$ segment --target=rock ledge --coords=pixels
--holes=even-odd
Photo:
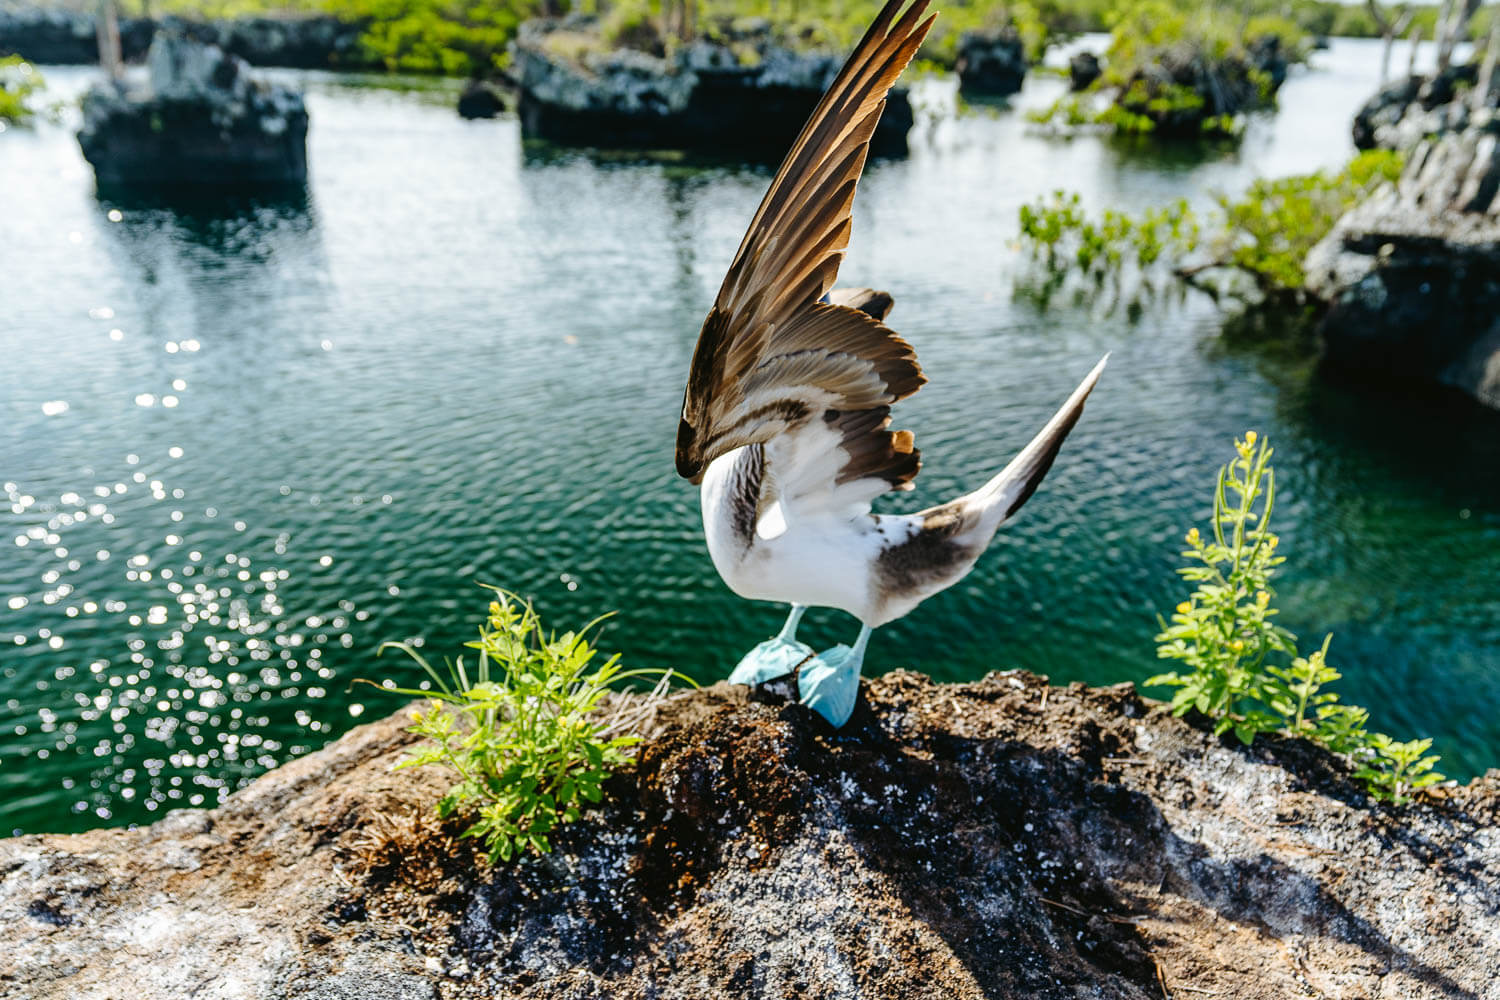
[[[870,682],[850,726],[835,734],[803,708],[725,685],[676,696],[662,706],[635,768],[613,780],[604,807],[565,832],[552,856],[486,872],[474,869],[470,847],[422,817],[443,776],[390,769],[410,745],[402,714],[354,730],[332,746],[268,774],[212,812],[176,812],[150,828],[0,841],[0,994],[33,998],[176,997],[338,998],[583,997],[1078,998],[1494,997],[1500,960],[1500,774],[1396,812],[1371,807],[1334,759],[1301,742],[1269,740],[1250,750],[1217,739],[1122,687],[1061,689],[1016,671],[954,686],[902,671]]]

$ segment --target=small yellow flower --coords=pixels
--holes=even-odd
[[[1256,597],[1256,604],[1262,608],[1267,607],[1270,597],[1270,596],[1266,591],[1262,590],[1257,592]]]
[[[1258,437],[1257,432],[1253,430],[1248,430],[1245,435],[1245,443],[1251,446],[1255,445]]]
[[[1237,653],[1244,651],[1244,645],[1243,641],[1236,639],[1230,645],[1231,650]]]
[[[1179,614],[1186,615],[1191,612],[1191,605],[1187,602],[1183,602],[1178,605],[1176,609]]]
[[[1195,527],[1188,532],[1186,538],[1187,543],[1192,546],[1197,546],[1200,541],[1200,534],[1197,528]]]

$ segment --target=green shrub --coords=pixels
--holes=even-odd
[[[1160,0],[1129,0],[1109,12],[1111,40],[1105,55],[1105,73],[1091,85],[1091,91],[1110,94],[1112,106],[1093,113],[1087,123],[1127,134],[1157,134],[1179,137],[1233,137],[1243,132],[1243,112],[1274,105],[1275,80],[1267,68],[1273,51],[1288,63],[1304,60],[1311,48],[1307,33],[1290,18],[1266,14],[1246,17],[1247,12],[1210,3],[1176,4]],[[1060,102],[1045,119],[1057,127],[1067,127],[1077,108]]]
[[[1411,793],[1444,780],[1444,776],[1431,769],[1439,762],[1439,755],[1425,755],[1432,742],[1430,738],[1399,743],[1378,732],[1369,738],[1374,757],[1356,772],[1356,776],[1366,780],[1372,794],[1378,799],[1400,805],[1410,802]]]
[[[1170,625],[1163,621],[1157,656],[1181,661],[1189,670],[1183,674],[1173,672],[1151,678],[1146,684],[1177,687],[1171,705],[1176,715],[1194,709],[1215,719],[1215,734],[1231,729],[1247,744],[1258,731],[1277,726],[1277,718],[1254,707],[1264,690],[1267,658],[1276,653],[1295,656],[1295,636],[1273,622],[1271,576],[1284,559],[1276,553],[1279,541],[1269,530],[1269,517],[1274,505],[1274,472],[1268,463],[1272,452],[1263,441],[1257,451],[1255,433],[1250,431],[1244,441],[1236,441],[1237,458],[1220,470],[1215,490],[1211,536],[1205,539],[1195,527],[1187,533],[1185,557],[1196,563],[1179,571],[1183,578],[1198,585],[1192,597],[1176,606]]]
[[[1218,260],[1251,276],[1263,292],[1302,288],[1306,277],[1302,266],[1309,252],[1327,234],[1342,215],[1381,184],[1399,179],[1403,163],[1400,154],[1385,150],[1374,150],[1358,154],[1342,171],[1331,176],[1320,173],[1254,182],[1245,196],[1235,199],[1220,195],[1217,200],[1223,215],[1223,232]]]
[[[1285,558],[1277,554],[1279,539],[1269,528],[1276,495],[1270,445],[1251,431],[1235,443],[1236,457],[1218,472],[1209,538],[1192,528],[1185,537],[1187,566],[1178,573],[1197,587],[1167,620],[1159,618],[1158,657],[1180,662],[1183,668],[1150,678],[1145,685],[1176,688],[1170,703],[1174,716],[1196,711],[1213,719],[1215,735],[1231,731],[1246,745],[1264,731],[1308,739],[1348,758],[1374,798],[1400,805],[1409,801],[1414,791],[1444,780],[1433,768],[1440,758],[1427,754],[1431,740],[1398,742],[1383,734],[1366,732],[1367,711],[1340,703],[1337,694],[1325,688],[1341,677],[1326,661],[1333,636],[1326,636],[1320,649],[1305,657],[1299,655],[1294,634],[1274,623],[1272,577]]]
[[[45,82],[34,66],[20,57],[12,55],[0,58],[0,123],[19,123],[31,119],[38,111],[35,101],[45,88]]]
[[[1185,198],[1135,216],[1107,209],[1093,219],[1082,210],[1079,195],[1059,190],[1033,204],[1023,204],[1019,211],[1022,242],[1058,279],[1074,272],[1097,285],[1110,278],[1120,282],[1128,269],[1134,277],[1150,282],[1152,269],[1162,260],[1184,256],[1197,246],[1201,235],[1198,222]]]
[[[657,18],[653,12],[653,5],[645,0],[616,0],[602,20],[600,26],[600,35],[604,42],[611,46],[629,47],[660,54],[664,51],[662,32]]]
[[[368,22],[362,43],[370,55],[393,71],[463,75],[481,74],[507,65],[507,48],[521,22],[540,13],[541,3],[525,0],[326,0],[328,12],[347,20]]]
[[[1360,154],[1335,175],[1320,173],[1254,182],[1242,197],[1217,196],[1217,213],[1204,221],[1182,200],[1132,216],[1106,209],[1096,219],[1081,210],[1078,196],[1059,191],[1019,209],[1022,245],[1059,280],[1072,272],[1099,284],[1107,280],[1124,283],[1140,279],[1152,288],[1164,276],[1249,300],[1301,301],[1306,276],[1303,267],[1307,255],[1344,213],[1382,184],[1398,179],[1403,165],[1400,154],[1377,149]],[[1227,286],[1210,283],[1215,273],[1232,277]]]
[[[527,850],[543,854],[551,850],[550,835],[561,825],[575,821],[590,805],[602,801],[604,779],[629,761],[631,748],[640,741],[633,731],[676,674],[669,670],[621,670],[618,654],[595,666],[597,651],[585,637],[601,618],[576,633],[546,633],[531,605],[499,589],[477,639],[466,646],[478,652],[472,675],[461,657],[449,666],[447,679],[408,644],[388,643],[412,656],[436,685],[436,691],[394,688],[400,693],[429,698],[427,710],[416,713],[410,731],[425,738],[428,744],[397,767],[445,766],[458,780],[436,805],[438,817],[473,816],[463,835],[482,839],[491,863],[511,860]],[[640,677],[654,678],[653,695],[606,719],[598,710],[612,684]]]

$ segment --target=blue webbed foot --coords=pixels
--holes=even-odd
[[[863,657],[870,631],[867,627],[862,630],[853,648],[841,644],[820,654],[802,668],[798,678],[800,701],[820,714],[835,728],[841,728],[851,717],[857,700]]]
[[[744,656],[729,677],[729,682],[733,684],[757,685],[792,673],[801,663],[814,655],[814,651],[803,642],[776,637],[761,643]]]
[[[781,631],[776,637],[761,643],[744,656],[729,677],[730,683],[754,686],[792,673],[801,663],[814,655],[813,650],[805,644],[795,639],[796,629],[805,610],[804,606],[793,604],[788,618]]]

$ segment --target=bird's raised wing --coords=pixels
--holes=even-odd
[[[889,405],[915,392],[925,382],[912,347],[881,322],[891,298],[867,290],[829,295],[850,236],[852,199],[887,94],[925,37],[933,18],[921,19],[929,0],[917,0],[901,14],[905,0],[889,0],[825,93],[779,169],[738,250],[699,337],[684,398],[676,452],[677,472],[696,483],[711,460],[743,445],[761,443],[803,428],[818,432],[797,437],[828,447],[830,462],[820,463],[836,485],[857,479],[881,482],[870,498],[886,490],[908,488],[920,465],[910,432],[889,430]]]

